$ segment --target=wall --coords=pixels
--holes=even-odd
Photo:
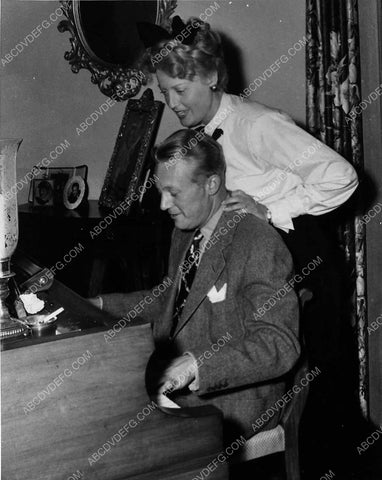
[[[73,75],[63,53],[69,49],[69,33],[60,34],[56,28],[62,17],[57,20],[10,62],[1,66],[1,98],[0,137],[24,137],[18,156],[18,179],[22,177],[60,143],[67,141],[71,144],[52,164],[62,166],[89,165],[89,176],[90,198],[98,198],[108,164],[125,107],[125,103],[115,105],[84,133],[77,135],[76,128],[107,99],[90,80],[90,73],[85,69]],[[290,58],[258,88],[252,98],[287,111],[300,123],[305,123],[305,59],[304,48],[290,56],[286,51],[305,36],[305,0],[218,0],[219,7],[209,19],[210,24],[234,43],[234,60],[242,65],[242,80],[239,84],[244,87],[266,70],[276,60],[285,54]],[[60,4],[55,1],[35,1],[1,0],[1,59],[54,11]],[[178,0],[177,13],[183,18],[198,16],[216,0]],[[158,140],[162,139],[180,126],[173,113],[166,108],[158,135]],[[28,190],[27,186],[19,194],[19,204],[27,200]],[[156,85],[152,85],[155,96],[161,98]]]

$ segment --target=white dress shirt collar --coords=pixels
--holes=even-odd
[[[207,243],[211,236],[216,226],[217,225],[224,210],[224,206],[222,203],[219,208],[208,221],[204,226],[200,228],[201,231],[203,235],[203,238],[201,243],[201,247]]]
[[[234,109],[233,106],[232,101],[229,95],[225,93],[223,93],[219,107],[216,113],[209,123],[205,127],[205,133],[212,136],[212,134],[216,128],[220,126],[220,125],[228,116]]]

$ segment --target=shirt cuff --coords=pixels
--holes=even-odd
[[[192,358],[193,362],[192,370],[195,375],[195,379],[188,385],[189,390],[191,391],[195,391],[199,390],[199,374],[197,365],[197,361],[195,357],[191,352],[187,351],[188,352],[184,352],[184,355],[190,356]]]
[[[294,230],[294,227],[292,219],[287,211],[281,207],[271,204],[273,205],[267,207],[271,213],[272,222],[273,226],[274,226],[288,233],[290,230]]]
[[[284,199],[276,201],[266,206],[270,211],[272,218],[272,224],[276,227],[285,231],[288,233],[289,230],[294,230],[293,218],[307,213],[307,209],[305,206],[303,201],[298,194],[293,194]]]

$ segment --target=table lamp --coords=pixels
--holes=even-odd
[[[25,335],[26,328],[19,322],[11,318],[6,303],[6,299],[9,295],[8,280],[15,274],[11,272],[10,262],[18,241],[18,220],[17,201],[16,178],[16,158],[18,149],[23,139],[0,139],[0,339]]]

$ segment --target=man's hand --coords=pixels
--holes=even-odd
[[[262,219],[267,221],[267,212],[268,210],[266,206],[256,201],[250,196],[241,190],[232,191],[229,198],[222,202],[225,211],[245,210],[245,211]]]
[[[160,379],[159,386],[159,393],[168,393],[175,390],[179,390],[187,386],[194,381],[197,367],[194,360],[191,355],[186,354],[171,361],[169,365],[163,373]]]

